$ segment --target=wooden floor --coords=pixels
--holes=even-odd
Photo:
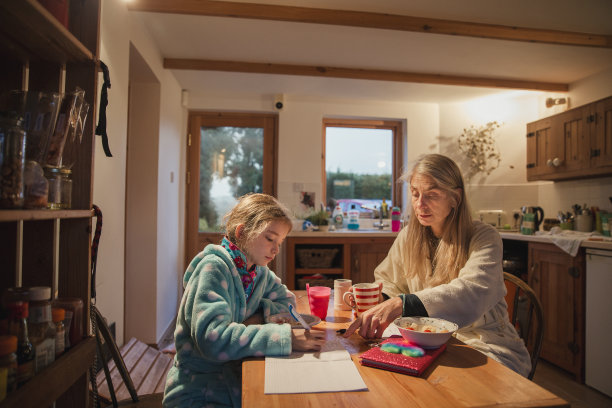
[[[569,402],[572,408],[612,408],[612,399],[604,394],[588,386],[576,382],[571,375],[551,364],[540,359],[537,366],[533,381],[537,384]]]

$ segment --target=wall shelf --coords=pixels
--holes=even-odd
[[[95,60],[93,53],[66,28],[58,21],[39,3],[35,0],[21,0],[17,1],[6,1],[0,2],[0,42],[6,47],[8,52],[22,61],[43,60],[61,63],[90,61]]]
[[[89,367],[96,351],[96,342],[94,337],[87,337],[66,352],[48,367],[36,375],[15,392],[10,393],[4,401],[0,402],[0,408],[6,408],[13,407],[17,408],[34,407],[44,407],[51,401],[58,399],[62,395],[63,391],[79,380],[80,377],[88,377],[84,374]]]

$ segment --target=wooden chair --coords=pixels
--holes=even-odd
[[[510,321],[517,329],[520,336],[524,341],[530,354],[532,367],[528,377],[532,381],[542,346],[544,323],[542,308],[541,304],[536,294],[533,290],[526,282],[514,275],[504,271],[504,279],[508,292],[506,299],[508,305]]]
[[[104,319],[96,308],[92,304],[92,321],[95,321],[96,333],[96,338],[98,342],[98,364],[103,364],[103,370],[98,373],[95,380],[96,385],[95,391],[101,407],[111,405],[115,407],[150,408],[161,407],[166,375],[172,364],[172,357],[134,338],[130,339],[119,351]],[[108,364],[106,355],[110,354],[111,360]]]

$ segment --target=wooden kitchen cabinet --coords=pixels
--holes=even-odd
[[[357,233],[342,234],[334,233],[324,236],[290,236],[286,238],[285,269],[286,276],[285,283],[289,289],[296,289],[298,279],[305,276],[316,274],[322,274],[328,279],[351,279],[353,283],[368,282],[374,282],[373,273],[374,269],[386,255],[395,239],[395,234],[386,234],[386,236],[361,236]],[[338,254],[330,268],[302,268],[296,256],[296,250],[309,247],[318,248],[339,248]]]
[[[606,176],[612,174],[612,96],[593,103],[572,109],[562,113],[527,124],[527,181],[544,180],[565,180],[599,176]]]
[[[372,238],[368,242],[351,244],[351,277],[353,283],[374,282],[374,269],[385,259],[394,240],[383,240]]]
[[[89,115],[72,172],[73,187],[72,198],[72,209],[62,210],[0,210],[0,266],[0,293],[10,286],[50,286],[59,297],[76,297],[82,299],[84,305],[82,326],[88,328],[89,322],[92,221],[93,157],[98,67],[100,0],[70,1],[68,29],[35,0],[0,1],[0,93],[15,90],[26,90],[52,92],[73,91],[77,86],[85,90],[85,99],[91,106]],[[57,407],[88,407],[89,369],[93,362],[97,344],[86,328],[85,338],[71,348],[0,403],[0,407],[48,407],[53,405]]]
[[[529,261],[528,282],[538,296],[543,307],[544,325],[544,335],[540,358],[545,360],[573,374],[577,381],[584,382],[584,343],[585,321],[585,265],[584,252],[582,248],[576,257],[571,256],[553,244],[529,242]]]

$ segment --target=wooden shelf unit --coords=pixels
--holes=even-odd
[[[85,90],[85,99],[91,106],[72,174],[73,185],[72,210],[0,210],[0,293],[10,286],[49,286],[58,297],[76,297],[83,300],[83,326],[86,330],[84,339],[68,350],[54,362],[0,403],[0,407],[46,407],[54,404],[58,407],[88,407],[89,370],[95,354],[95,341],[88,333],[89,323],[92,222],[94,135],[97,105],[100,10],[101,0],[83,0],[70,2],[68,29],[59,23],[50,13],[35,0],[0,1],[0,93],[15,90],[26,90],[50,92],[72,92],[77,86]]]
[[[386,255],[396,237],[394,236],[367,237],[357,235],[353,237],[341,236],[314,236],[310,237],[302,236],[286,237],[286,258],[285,269],[287,286],[291,291],[297,288],[297,279],[306,275],[321,274],[331,279],[351,279],[353,283],[366,282],[374,282],[373,271],[375,267]],[[296,249],[310,246],[316,248],[327,247],[340,248],[338,263],[330,268],[301,268],[297,262]]]

